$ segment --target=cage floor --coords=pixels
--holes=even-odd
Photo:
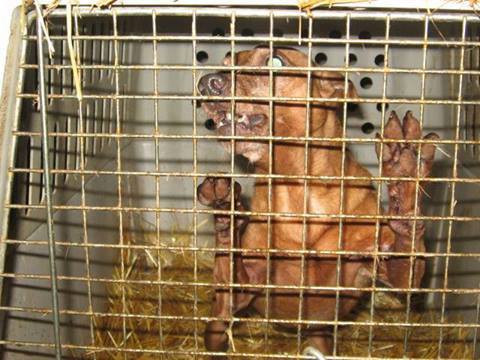
[[[167,286],[158,287],[147,282],[160,279],[175,282],[212,282],[213,254],[199,251],[196,256],[190,251],[157,251],[126,249],[123,254],[124,264],[117,266],[113,279],[124,279],[141,282],[141,284],[129,283],[124,286],[116,282],[109,286],[109,317],[96,317],[95,347],[103,350],[88,353],[84,358],[111,359],[126,359],[121,347],[127,349],[127,359],[159,359],[159,354],[153,351],[161,349],[176,353],[162,355],[166,359],[178,359],[203,358],[196,355],[179,355],[178,352],[192,352],[204,351],[203,336],[205,322],[197,322],[181,319],[192,315],[209,316],[213,289],[206,287]],[[401,358],[434,358],[438,357],[440,328],[415,326],[406,334],[406,328],[401,326],[353,326],[338,327],[338,356],[370,356],[376,357]],[[287,332],[262,322],[246,322],[235,327],[229,333],[232,358],[235,352],[262,354],[284,354],[295,355],[297,350],[297,332]],[[406,305],[394,296],[387,293],[377,293],[375,301],[373,321],[377,323],[399,324],[405,322]],[[468,329],[460,328],[443,328],[442,358],[462,359],[473,358],[472,350],[467,339],[470,335]],[[412,310],[408,322],[418,324],[440,322],[440,313],[430,310]],[[193,237],[192,233],[172,231],[170,236],[161,240],[163,245],[181,247],[190,245]],[[371,317],[370,302],[365,301],[352,316],[352,321],[368,322]],[[123,240],[132,244],[146,243],[155,244],[157,236],[153,231],[140,239],[128,233]],[[112,314],[128,314],[134,316],[124,319]],[[404,349],[404,337],[408,336],[408,349]],[[169,319],[155,319],[159,314],[166,315]],[[104,348],[116,348],[120,351],[108,351]],[[448,318],[449,323],[462,320]],[[193,273],[196,261],[197,273]],[[368,342],[371,335],[371,348]]]

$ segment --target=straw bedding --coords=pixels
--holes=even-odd
[[[101,347],[164,350],[204,351],[203,334],[205,323],[174,319],[136,318],[127,318],[125,325],[127,335],[125,345],[123,341],[123,321],[121,317],[96,318],[95,346]],[[192,316],[196,306],[198,316],[209,316],[213,290],[205,287],[197,287],[196,297],[194,288],[179,286],[164,286],[159,290],[158,285],[140,284],[128,284],[123,287],[119,283],[109,286],[109,312],[117,314],[124,313],[155,317],[160,313],[166,316]],[[162,251],[158,253],[154,251],[126,250],[124,254],[125,264],[124,270],[125,278],[129,280],[158,280],[160,274],[163,280],[194,282],[194,253],[187,251]],[[233,329],[231,347],[240,352],[260,353],[295,354],[297,347],[296,333],[287,333],[266,324],[246,322]],[[404,343],[405,329],[399,326],[373,326],[372,357],[402,358],[404,353]],[[417,358],[437,358],[440,330],[429,327],[419,327],[411,330],[408,336],[408,345],[407,356]],[[345,356],[368,356],[369,326],[346,326],[338,328],[338,354]],[[473,358],[471,342],[467,341],[468,330],[460,328],[445,328],[443,332],[442,357],[462,359]],[[405,321],[405,306],[392,295],[378,293],[375,302],[374,321],[385,323],[396,323]],[[213,257],[211,253],[197,252],[197,282],[212,282]],[[174,234],[161,240],[163,245],[178,246],[188,246],[192,240],[191,232]],[[440,314],[430,311],[411,311],[410,322],[417,323],[439,322]],[[370,319],[370,305],[366,301],[351,318],[355,320],[364,322]],[[120,351],[112,352],[100,351],[95,353],[97,359],[124,359],[124,354]],[[159,359],[160,355],[152,353],[136,353],[127,355],[132,359]],[[162,356],[166,359],[189,359],[195,356],[173,354]],[[121,268],[117,267],[113,278],[121,279]],[[138,243],[134,237],[130,235],[125,239],[131,243]],[[151,244],[155,243],[155,234],[151,233]],[[268,343],[265,342],[265,332],[269,332]],[[86,358],[92,358],[93,353],[89,353]],[[125,305],[123,305],[123,291],[125,295]]]

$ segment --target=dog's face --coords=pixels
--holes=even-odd
[[[205,96],[223,96],[228,97],[232,95],[232,89],[234,97],[248,97],[248,100],[235,100],[234,115],[232,120],[232,101],[215,101],[203,102],[202,107],[209,117],[213,119],[217,133],[221,135],[231,135],[234,123],[234,134],[238,136],[264,136],[269,134],[270,125],[274,126],[272,133],[276,135],[305,136],[305,123],[307,118],[305,108],[306,101],[297,101],[308,97],[308,78],[306,70],[274,72],[272,84],[270,84],[269,70],[251,69],[235,71],[233,89],[231,71],[213,73],[203,76],[198,83],[198,91]],[[298,50],[283,48],[274,48],[272,56],[268,47],[260,47],[247,51],[242,51],[235,54],[233,65],[247,67],[272,66],[276,68],[289,67],[306,67],[312,65],[307,56]],[[320,72],[316,71],[311,74],[311,96],[325,98],[335,98],[344,96],[344,79],[342,75],[332,72]],[[244,156],[254,163],[268,156],[268,142],[259,140],[235,140],[235,152]],[[281,99],[273,101],[273,119],[270,119],[270,110],[269,101],[260,101],[255,99],[273,97]],[[324,104],[322,111],[325,118],[325,111],[334,108],[337,104],[330,103]],[[232,58],[229,54],[223,61],[223,65],[228,66],[232,64]],[[354,89],[350,85],[349,90],[349,96],[355,96]],[[224,141],[224,145],[230,150],[230,141]],[[322,105],[319,101],[316,106]]]

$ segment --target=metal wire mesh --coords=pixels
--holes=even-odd
[[[477,263],[480,253],[475,236],[465,243],[461,239],[478,229],[480,199],[474,194],[478,181],[478,111],[480,91],[479,18],[467,14],[346,11],[314,11],[310,16],[296,11],[265,9],[158,8],[116,8],[94,11],[81,7],[73,11],[73,35],[84,92],[78,100],[67,45],[65,20],[69,15],[62,7],[50,14],[50,37],[57,51],[51,60],[45,51],[43,35],[30,19],[22,30],[18,87],[13,130],[6,135],[14,139],[9,165],[2,239],[12,260],[1,273],[4,294],[12,294],[0,308],[5,317],[36,322],[44,316],[52,316],[55,335],[45,340],[7,326],[0,343],[7,349],[52,354],[77,357],[89,351],[95,359],[105,354],[119,354],[125,358],[136,358],[144,354],[198,358],[211,354],[202,347],[202,330],[207,321],[223,319],[200,314],[198,292],[205,288],[229,289],[230,295],[239,289],[258,289],[266,292],[266,318],[231,315],[230,324],[268,324],[264,335],[265,349],[271,340],[270,327],[281,325],[295,326],[297,343],[290,353],[234,352],[239,357],[302,358],[302,334],[305,326],[324,325],[333,326],[333,358],[376,358],[374,329],[405,328],[403,355],[408,356],[414,328],[438,328],[438,358],[451,358],[443,352],[445,330],[455,328],[468,330],[468,346],[474,355],[477,350],[480,304]],[[344,172],[348,146],[369,147],[399,142],[354,132],[349,104],[378,108],[378,131],[382,136],[389,108],[417,107],[421,127],[440,129],[443,133],[440,140],[407,140],[419,145],[433,143],[445,154],[434,177],[416,179],[416,203],[421,192],[420,182],[436,187],[435,198],[426,201],[431,211],[396,217],[382,212],[382,188],[390,181],[406,181],[410,178],[383,176],[381,164],[363,158],[376,173],[371,176],[349,176]],[[230,254],[230,281],[222,284],[199,279],[199,254],[213,254],[220,250],[204,238],[201,218],[228,214],[233,222],[238,215],[266,221],[268,229],[267,248],[245,250],[235,246],[232,226],[230,248],[221,250]],[[275,46],[294,46],[302,49],[312,60],[316,47],[339,46],[342,64],[293,67],[222,65],[201,62],[197,55],[203,44],[219,45],[233,54],[240,48],[260,43],[266,43],[271,54]],[[418,288],[412,286],[412,270],[408,289],[373,285],[358,288],[342,285],[341,260],[354,256],[370,259],[376,264],[384,257],[405,256],[424,259],[431,264],[430,281]],[[262,136],[214,135],[201,131],[199,101],[229,101],[233,115],[236,102],[267,103],[269,108],[270,134]],[[237,210],[210,210],[199,205],[194,190],[206,176],[227,177],[236,180],[267,180],[267,211]],[[268,143],[270,164],[266,173],[241,172],[233,152],[224,159],[225,168],[203,166],[202,144],[219,140],[229,141],[233,149],[236,142],[246,140]],[[156,266],[156,280],[130,279],[126,255],[133,251],[153,253],[159,265],[165,252],[193,254],[192,276],[190,281],[164,279],[162,266]],[[380,91],[359,97],[317,98],[311,92],[312,73],[320,69],[341,72],[347,82],[359,74],[380,77]],[[393,219],[424,221],[431,230],[427,234],[427,251],[398,252],[378,250],[380,226]],[[310,134],[310,108],[317,103],[341,103],[342,137],[319,138]],[[377,214],[348,214],[344,208],[345,182],[372,180],[376,187]],[[274,108],[277,104],[305,104],[307,123],[304,136],[280,136],[273,131]],[[316,144],[340,144],[342,150],[341,175],[309,175],[309,153]],[[267,257],[267,284],[242,284],[234,281],[234,254],[256,254]],[[340,212],[321,214],[308,211],[309,184],[314,181],[339,186]],[[273,173],[273,147],[278,143],[299,144],[304,147],[304,174]],[[344,250],[343,226],[346,221],[363,221],[376,226],[374,251]],[[302,211],[274,211],[272,184],[282,179],[303,182]],[[339,229],[337,250],[311,250],[306,244],[309,221],[337,221]],[[302,316],[304,292],[329,291],[336,300],[335,314],[332,320],[312,320]],[[277,249],[272,246],[272,221],[281,218],[302,222],[301,249]],[[380,292],[406,294],[405,316],[402,321],[382,322],[374,319],[376,298]],[[339,327],[368,326],[368,353],[350,357],[338,352]],[[290,257],[301,260],[300,285],[280,285],[271,281],[270,256]],[[132,331],[129,320],[139,318],[158,322],[159,348],[133,348],[127,344]],[[158,311],[155,315],[132,312],[128,305],[128,284],[148,285],[158,293]],[[336,262],[335,285],[313,286],[305,282],[305,260],[309,256]],[[274,290],[296,290],[299,295],[298,318],[292,319],[270,317],[270,292]],[[162,313],[164,291],[169,287],[193,289],[192,314],[179,316]],[[195,87],[202,74],[217,71],[229,72],[232,79],[231,96],[201,96]],[[340,317],[340,295],[357,289],[370,299],[368,322]],[[240,96],[235,93],[235,75],[246,71],[269,76],[269,96]],[[281,97],[274,95],[274,77],[281,73],[306,74],[308,91],[306,97]],[[174,349],[164,345],[165,321],[192,323],[193,349]],[[166,244],[161,241],[168,216],[182,216],[192,222],[190,244]],[[123,342],[116,347],[98,346],[95,340],[99,325],[96,319],[121,318]],[[187,130],[170,131],[162,120],[166,102],[179,103],[191,116]],[[140,140],[153,143],[153,166],[147,169],[131,166],[128,146]],[[153,215],[154,243],[128,242],[133,218]],[[425,295],[428,305],[438,310],[441,318],[419,323],[411,320],[412,296]],[[164,146],[187,144],[188,168],[165,167]],[[383,59],[379,66],[355,64],[350,53],[371,47],[380,48]],[[148,102],[153,105],[147,132],[132,125],[129,112]],[[393,94],[389,85],[403,76],[419,76],[420,92]],[[107,312],[105,287],[116,283],[121,288],[121,313]],[[187,202],[164,201],[170,181],[188,184]],[[136,181],[151,181],[153,202],[138,202],[129,187]],[[56,256],[58,271],[17,265],[31,257]],[[259,21],[266,26],[266,33],[241,35],[238,24],[242,20]],[[420,62],[408,68],[392,57],[413,48],[420,51]],[[341,38],[316,34],[321,23],[332,20],[343,27]],[[357,38],[358,23],[377,22],[382,30],[375,37]],[[189,74],[185,90],[161,79],[163,74]],[[203,27],[212,20],[226,23],[226,34],[205,34]],[[288,36],[279,34],[275,25],[288,19],[299,29]],[[444,95],[434,91],[427,84],[434,76],[444,79]],[[440,125],[426,115],[434,107],[448,114]],[[160,45],[170,47],[178,62],[163,61]],[[165,31],[161,24],[169,17],[187,25]],[[151,47],[151,56],[143,59],[129,55],[140,47]],[[144,71],[153,79],[153,87],[146,90],[134,82],[145,78]],[[17,300],[15,286],[33,288],[25,295],[30,301]],[[415,36],[399,35],[398,26],[421,29]],[[89,333],[86,338],[66,335],[66,331],[83,328]],[[78,292],[84,303],[66,299],[69,292]],[[449,309],[465,315],[462,322],[454,321]],[[60,300],[49,306],[50,290]],[[121,269],[118,278],[112,277],[114,265]],[[188,52],[178,51],[177,44],[191,48]],[[36,114],[36,103],[41,105],[41,120]],[[462,268],[462,262],[473,267],[471,273]],[[436,65],[434,56],[447,59]],[[35,299],[35,286],[42,290]],[[51,327],[49,320],[40,332]],[[452,273],[459,266],[461,275]],[[45,234],[45,224],[52,229]],[[173,119],[181,118],[170,111]]]

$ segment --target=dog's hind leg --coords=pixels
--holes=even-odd
[[[232,283],[249,284],[249,278],[243,265],[242,254],[230,251],[233,247],[237,249],[241,247],[241,237],[248,222],[248,217],[233,215],[235,228],[231,229],[231,214],[215,214],[215,226],[216,248],[213,277],[215,283],[219,285],[215,290],[215,296],[211,315],[216,318],[208,323],[205,333],[205,346],[209,351],[224,352],[228,350],[229,341],[227,333],[230,318],[238,311],[248,306],[253,296],[242,289],[231,288]],[[209,177],[204,180],[197,190],[197,195],[199,202],[214,209],[221,210],[230,210],[232,205],[232,193],[231,178],[217,178]],[[240,211],[246,210],[240,200],[241,186],[236,181],[233,187],[233,195],[234,209]],[[216,360],[223,358],[215,356]]]

